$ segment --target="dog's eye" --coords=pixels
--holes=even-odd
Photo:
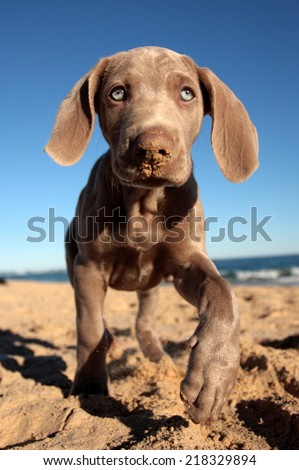
[[[192,90],[188,87],[185,87],[181,90],[180,95],[181,99],[184,101],[190,101],[194,98],[194,94]]]
[[[109,96],[112,100],[117,101],[122,101],[126,100],[127,96],[125,88],[120,86],[118,87],[113,88],[109,94]]]

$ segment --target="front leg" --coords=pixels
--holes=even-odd
[[[77,255],[74,268],[73,276],[77,314],[77,369],[73,385],[70,393],[76,395],[83,393],[92,394],[96,393],[108,395],[108,376],[106,366],[106,354],[112,340],[109,332],[106,328],[103,318],[103,306],[106,290],[106,283],[104,277],[93,264],[84,263],[81,259],[79,255]]]
[[[186,376],[181,383],[181,398],[186,403],[192,420],[196,423],[215,420],[226,402],[235,382],[239,365],[239,318],[238,307],[231,286],[220,276],[213,263],[204,255],[197,254],[190,263],[175,280],[175,286],[178,291],[185,299],[198,308],[200,321],[193,335],[187,343],[191,350]]]

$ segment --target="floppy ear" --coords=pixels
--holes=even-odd
[[[256,129],[252,123],[244,106],[233,93],[212,71],[207,68],[202,68],[198,67],[198,74],[203,94],[205,105],[205,114],[210,114],[212,117],[212,126],[211,139],[213,151],[220,169],[226,178],[233,182],[241,182],[248,178],[258,167],[258,138]]]
[[[87,147],[93,132],[95,120],[94,98],[97,91],[100,80],[107,66],[108,59],[102,59],[84,76],[77,82],[71,91],[62,102],[59,108],[52,133],[49,141],[44,150],[58,163],[62,165],[71,165],[77,162],[82,156]]]

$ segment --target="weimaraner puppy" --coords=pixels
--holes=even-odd
[[[79,160],[87,147],[94,128],[95,114],[99,117],[100,126],[110,148],[94,165],[87,183],[80,196],[75,216],[67,233],[66,250],[69,278],[74,288],[77,313],[77,369],[71,394],[90,393],[108,394],[108,376],[105,361],[111,338],[103,317],[103,305],[107,288],[138,292],[139,308],[136,323],[136,334],[143,352],[151,361],[160,361],[164,353],[154,327],[159,285],[163,280],[172,282],[181,296],[198,309],[199,323],[187,344],[190,354],[186,375],[181,384],[181,396],[194,422],[208,422],[217,418],[233,387],[239,366],[239,317],[238,308],[231,286],[221,276],[205,251],[204,218],[197,185],[192,172],[191,147],[199,132],[205,115],[212,116],[211,144],[218,164],[225,177],[234,182],[241,182],[250,176],[258,167],[258,144],[257,133],[243,105],[232,92],[211,70],[198,66],[188,57],[160,47],[141,47],[101,59],[74,87],[59,108],[51,138],[45,149],[54,160],[63,165],[71,165]]]

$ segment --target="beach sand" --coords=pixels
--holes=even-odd
[[[0,423],[0,449],[272,449],[299,449],[299,363],[298,359],[299,337],[299,287],[236,286],[235,290],[241,310],[241,363],[237,383],[224,412],[216,423],[209,425],[195,425],[189,420],[179,396],[179,387],[189,355],[183,344],[194,330],[198,320],[195,309],[182,300],[171,286],[161,288],[157,327],[164,346],[172,359],[167,356],[160,364],[151,363],[143,357],[135,338],[134,327],[137,305],[136,294],[109,290],[105,307],[105,317],[114,336],[114,342],[108,356],[111,397],[106,399],[99,397],[67,397],[75,369],[75,318],[72,288],[68,284],[9,281],[0,286],[1,327],[0,332]]]

